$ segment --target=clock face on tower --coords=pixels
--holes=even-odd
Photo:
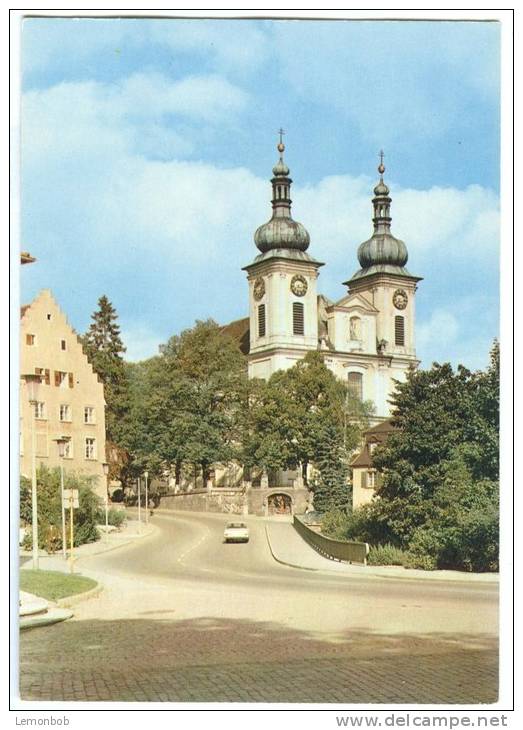
[[[303,296],[306,294],[308,287],[307,281],[304,276],[298,274],[293,276],[291,282],[290,287],[292,292],[297,296]]]
[[[254,297],[257,301],[258,300],[262,299],[265,293],[265,284],[263,278],[259,277],[255,280],[253,289]]]
[[[394,292],[392,300],[394,305],[397,309],[402,310],[406,308],[408,301],[408,297],[406,292],[402,289],[398,289]]]

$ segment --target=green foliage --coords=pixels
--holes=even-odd
[[[129,385],[123,355],[126,350],[120,336],[120,329],[117,323],[118,315],[108,298],[104,294],[98,301],[98,309],[92,314],[92,322],[82,339],[83,348],[93,368],[103,383],[105,400],[107,404],[105,416],[108,458],[110,465],[110,478],[119,478],[118,464],[109,458],[113,446],[126,447],[127,424],[129,412]]]
[[[358,444],[370,411],[369,404],[363,404],[353,397],[347,386],[333,375],[324,363],[322,353],[310,352],[290,369],[274,373],[267,383],[260,382],[251,384],[250,392],[249,427],[245,429],[244,446],[244,460],[247,465],[263,466],[267,469],[295,469],[301,463],[305,479],[307,465],[322,463],[324,478],[317,483],[326,495],[334,485],[342,491],[341,486],[345,480],[345,470],[341,464],[348,461],[348,455]],[[345,503],[343,498],[334,497],[333,506]],[[324,507],[328,506],[328,499],[318,496]]]
[[[86,592],[96,587],[96,581],[81,575],[71,575],[60,572],[53,571],[31,570],[21,570],[19,574],[19,579],[20,589],[41,597],[47,600],[55,601],[70,596]]]
[[[39,547],[51,551],[62,548],[62,522],[60,472],[59,468],[50,469],[42,465],[37,472],[38,523],[39,531]],[[75,475],[64,471],[64,489],[79,489],[79,508],[74,510],[74,542],[75,546],[99,540],[99,534],[96,527],[101,501],[93,490],[94,477]],[[32,522],[31,481],[21,476],[20,487],[20,519],[28,524]],[[30,548],[32,536],[29,532],[24,541],[24,547]],[[67,526],[67,540],[69,540],[69,510],[66,514]]]
[[[393,401],[394,407],[393,423],[398,430],[374,453],[374,464],[384,473],[379,498],[359,510],[351,537],[374,543],[388,542],[409,551],[409,567],[452,568],[480,571],[497,569],[499,542],[498,492],[499,366],[499,346],[494,342],[489,369],[484,372],[471,373],[460,365],[455,373],[449,364],[436,364],[428,371],[411,371],[405,382],[397,384]]]
[[[339,509],[350,510],[352,501],[352,493],[347,483],[348,469],[346,456],[343,450],[343,442],[334,424],[327,421],[320,426],[317,433],[318,440],[316,459],[314,465],[319,472],[313,484],[314,498],[313,502],[315,510],[322,512]]]
[[[196,323],[195,327],[171,338],[163,349],[162,355],[129,367],[131,414],[127,440],[132,457],[128,470],[135,478],[147,468],[152,476],[175,464],[179,474],[183,465],[198,465],[206,479],[212,463],[227,462],[239,457],[242,431],[248,399],[246,360],[233,339],[223,334],[220,327],[211,320]]]
[[[108,509],[108,524],[115,527],[119,528],[125,523],[126,519],[126,515],[124,511],[115,509]],[[105,513],[104,515],[104,521],[105,519]]]
[[[338,540],[347,540],[348,529],[349,525],[349,517],[346,511],[339,509],[334,509],[325,512],[322,516],[321,521],[321,532],[326,536]]]
[[[408,554],[401,549],[389,543],[382,545],[381,544],[370,546],[369,553],[367,559],[368,565],[386,565],[396,565],[400,566],[405,565],[408,559]]]

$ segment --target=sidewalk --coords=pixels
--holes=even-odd
[[[106,536],[104,533],[99,541],[82,545],[74,549],[75,562],[83,557],[101,554],[119,548],[136,540],[145,538],[153,534],[157,529],[154,525],[142,523],[140,527],[137,520],[128,519],[124,528],[119,531],[109,532]],[[48,554],[41,550],[39,557],[40,570],[54,570],[64,572],[69,572],[69,562],[64,559],[61,551],[53,554]],[[32,569],[32,552],[20,550],[20,558],[27,558],[19,569]]]
[[[343,563],[323,557],[302,539],[291,524],[271,521],[266,523],[266,533],[269,547],[274,558],[277,562],[299,569],[315,571],[328,571],[347,574],[353,577],[375,577],[384,578],[450,581],[481,582],[495,583],[499,582],[499,575],[490,573],[470,573],[459,571],[442,570],[428,571],[416,569],[407,569],[400,566],[367,566]]]

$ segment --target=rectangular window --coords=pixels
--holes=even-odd
[[[404,316],[395,316],[395,344],[399,346],[404,346],[405,342],[405,331]]]
[[[35,374],[41,376],[42,380],[46,385],[50,385],[50,370],[48,369],[39,368],[35,368]]]
[[[26,334],[26,345],[30,346],[34,346],[36,343],[36,336],[33,334]]]
[[[93,407],[88,406],[84,407],[84,423],[87,424],[94,424],[95,422],[95,411],[94,407]]]
[[[304,307],[303,303],[299,302],[293,302],[293,335],[304,335]]]
[[[363,400],[363,377],[361,373],[354,372],[350,372],[348,375],[348,382],[349,390],[353,396],[359,400]]]
[[[61,350],[64,351],[67,349],[66,342],[66,340],[65,339],[61,339]]]
[[[68,382],[69,388],[73,388],[74,386],[74,378],[73,373],[68,373]]]
[[[61,404],[59,410],[59,420],[62,422],[71,422],[72,419],[71,414],[71,409],[70,405],[66,404]]]
[[[264,337],[266,333],[266,321],[265,304],[258,305],[258,337]]]
[[[85,438],[85,458],[91,460],[96,458],[96,443],[94,438]]]
[[[64,444],[64,458],[72,459],[73,457],[73,443],[72,439],[71,439]]]
[[[370,488],[375,489],[376,485],[376,472],[374,471],[368,471],[367,476],[367,487]]]
[[[55,386],[58,387],[66,387],[67,383],[68,373],[61,371],[56,371],[54,372],[54,376]]]
[[[46,414],[45,403],[43,402],[36,402],[34,406],[35,410],[35,418],[38,419],[42,420],[46,420]]]

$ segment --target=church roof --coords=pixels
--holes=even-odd
[[[221,327],[221,333],[229,336],[238,341],[241,352],[245,355],[249,354],[250,348],[250,335],[249,316],[232,322]]]

